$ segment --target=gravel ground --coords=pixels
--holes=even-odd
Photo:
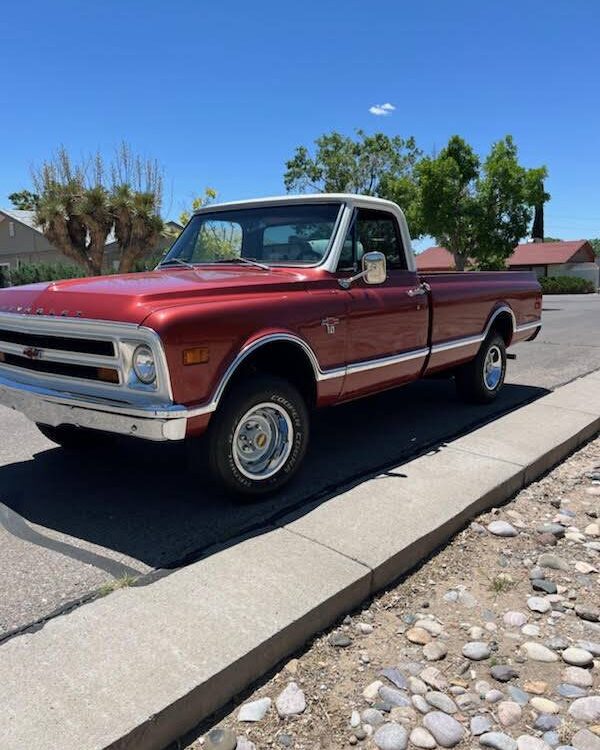
[[[600,520],[600,441],[595,440],[504,506],[482,515],[416,571],[330,631],[317,637],[304,653],[292,659],[240,702],[230,705],[218,722],[205,723],[176,747],[191,750],[260,750],[264,748],[337,749],[353,746],[383,750],[490,747],[496,750],[546,750],[564,746],[582,750],[600,750]]]

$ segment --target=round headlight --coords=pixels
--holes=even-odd
[[[156,369],[153,352],[147,345],[139,345],[135,350],[133,356],[132,363],[135,374],[140,381],[145,384],[150,384],[154,382],[156,378]]]

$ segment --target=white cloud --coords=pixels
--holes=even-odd
[[[370,107],[369,110],[370,113],[377,116],[388,116],[397,108],[389,102],[382,104],[376,104]]]

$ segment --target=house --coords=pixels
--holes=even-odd
[[[46,239],[41,229],[35,222],[35,212],[30,210],[0,209],[0,275],[9,275],[11,268],[15,269],[26,263],[64,263],[76,265],[74,261],[66,256]],[[167,221],[165,225],[165,230],[157,244],[148,250],[146,257],[151,258],[161,255],[163,251],[171,245],[175,236],[181,231],[182,226],[175,221]],[[107,238],[104,263],[106,269],[112,271],[117,269],[120,252],[115,236],[112,232]]]
[[[545,242],[532,242],[517,245],[513,253],[507,261],[507,266],[512,270],[522,270],[533,271],[538,277],[547,276],[575,276],[591,280],[598,289],[600,270],[592,246],[587,240],[575,240],[571,241]],[[416,256],[417,269],[425,272],[440,271],[455,271],[455,263],[452,255],[445,247],[431,247]]]
[[[16,269],[21,263],[47,263],[66,262],[66,257],[46,239],[41,230],[35,223],[35,215],[33,211],[12,209],[0,209],[0,272],[10,272],[11,268]]]
[[[416,255],[417,270],[427,272],[437,271],[439,272],[456,270],[454,257],[451,252],[444,247],[440,246],[433,246]]]

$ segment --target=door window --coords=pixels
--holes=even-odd
[[[338,266],[339,271],[360,267],[363,254],[367,252],[378,251],[385,255],[388,269],[398,269],[405,270],[407,266],[403,243],[395,217],[387,212],[369,209],[358,209],[343,246]]]

